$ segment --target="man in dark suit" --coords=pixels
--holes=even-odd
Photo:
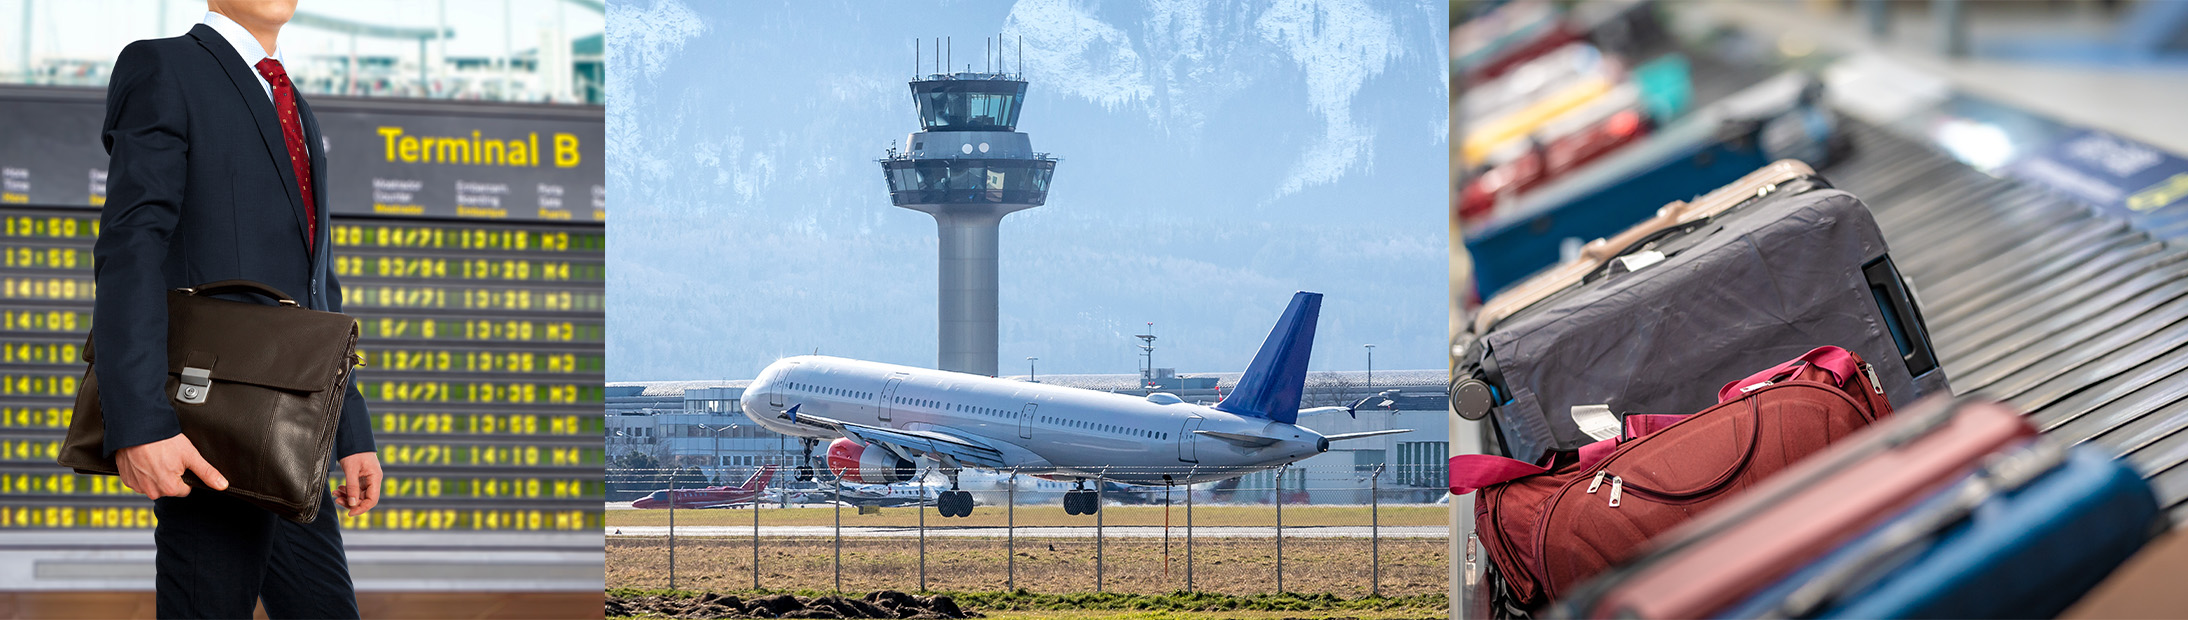
[[[253,280],[283,291],[310,308],[340,312],[343,292],[331,272],[323,145],[314,116],[285,73],[275,38],[295,10],[295,0],[211,0],[205,22],[181,37],[133,42],[119,54],[110,82],[103,140],[110,156],[108,195],[95,248],[94,343],[107,428],[105,450],[116,458],[124,484],[155,501],[159,616],[249,617],[260,599],[273,617],[354,617],[358,614],[334,508],[337,497],[349,516],[362,514],[377,504],[381,475],[364,401],[352,384],[345,401],[334,450],[345,482],[324,500],[320,515],[312,524],[296,524],[222,492],[192,492],[181,477],[187,470],[218,491],[228,484],[183,436],[166,392],[167,290],[227,279]]]

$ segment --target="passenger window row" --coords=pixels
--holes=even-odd
[[[1135,436],[1159,440],[1165,440],[1171,437],[1169,433],[1157,432],[1117,425],[1095,423],[1087,421],[1066,419],[1054,417],[1042,417],[1043,422],[1053,425]]]
[[[860,391],[805,384],[797,382],[791,382],[787,384],[791,389],[833,396],[860,399],[868,399],[872,397],[871,393]]]

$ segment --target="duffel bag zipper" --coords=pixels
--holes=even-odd
[[[1865,361],[1860,364],[1860,369],[1869,383],[1871,388],[1874,393],[1880,395],[1884,394],[1884,390],[1881,386],[1881,382],[1875,372],[1872,365]]]
[[[1598,471],[1587,490],[1586,494],[1596,494],[1607,475],[1611,483],[1611,489],[1609,493],[1608,507],[1619,507],[1623,489],[1622,478],[1609,474],[1608,470]]]

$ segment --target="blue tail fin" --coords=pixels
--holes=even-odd
[[[1218,410],[1242,416],[1264,418],[1289,424],[1296,423],[1322,298],[1322,294],[1302,291],[1297,293],[1231,393],[1214,407]]]

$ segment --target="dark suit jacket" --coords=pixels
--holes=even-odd
[[[107,196],[94,252],[96,288],[92,335],[106,427],[106,453],[170,437],[181,432],[168,393],[166,291],[227,279],[246,279],[268,284],[313,309],[341,311],[342,292],[331,271],[322,137],[310,108],[299,94],[297,103],[311,157],[318,218],[316,251],[307,251],[305,210],[275,108],[235,49],[212,28],[200,24],[185,36],[134,42],[124,49],[113,66],[102,138],[110,157]],[[353,383],[346,397],[334,451],[337,457],[375,450],[365,403]]]

